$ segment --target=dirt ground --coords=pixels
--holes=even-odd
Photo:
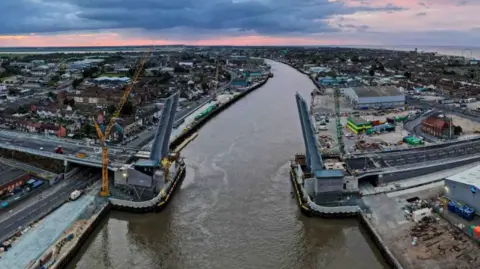
[[[364,202],[369,206],[372,211],[371,216],[371,221],[375,228],[382,238],[384,242],[404,267],[410,269],[476,269],[480,268],[480,249],[479,245],[461,231],[434,212],[432,221],[420,224],[416,224],[413,220],[406,218],[403,206],[407,204],[406,199],[414,197],[418,197],[421,199],[426,199],[432,195],[429,191],[423,190],[420,192],[413,192],[403,195],[397,196],[393,193],[368,196],[363,198]],[[413,246],[412,242],[415,236],[418,242]]]
[[[480,131],[480,123],[477,123],[465,118],[455,115],[451,115],[454,125],[461,126],[464,134],[465,135],[473,134],[476,131]],[[451,116],[449,115],[448,115],[449,117]]]

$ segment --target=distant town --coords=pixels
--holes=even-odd
[[[98,53],[60,53],[24,55],[10,54],[1,56],[0,80],[0,99],[1,127],[12,130],[74,138],[96,138],[95,129],[90,121],[91,117],[108,117],[113,112],[122,95],[124,87],[129,84],[142,53],[138,52]],[[120,138],[118,132],[114,132],[109,140],[118,142],[134,138],[135,134],[148,127],[158,120],[160,114],[162,100],[175,91],[180,91],[181,110],[211,94],[212,89],[231,81],[231,89],[249,86],[264,74],[266,67],[261,60],[249,60],[248,66],[243,58],[204,49],[186,50],[167,49],[163,51],[152,51],[141,73],[141,77],[135,85],[135,89],[122,110],[122,120],[119,124],[122,130]]]

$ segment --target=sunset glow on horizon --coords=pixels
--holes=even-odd
[[[480,1],[456,0],[394,0],[387,2],[380,0],[319,0],[305,3],[292,0],[264,1],[247,0],[231,2],[227,0],[219,0],[214,3],[206,0],[192,1],[188,0],[166,1],[159,3],[143,0],[99,0],[95,1],[69,0],[2,0],[0,4],[1,11],[5,22],[0,28],[0,47],[38,47],[171,45],[179,44],[192,45],[391,45],[480,45],[480,22],[477,18],[480,7]]]

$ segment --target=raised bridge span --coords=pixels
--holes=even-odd
[[[62,138],[38,134],[5,130],[0,130],[0,148],[15,151],[22,152],[53,159],[64,161],[65,164],[70,163],[99,168],[101,167],[101,149],[99,144],[91,144],[81,140]],[[132,157],[146,154],[145,158],[150,158],[150,146],[147,148],[135,148],[127,146],[109,146],[109,151],[110,169],[115,170],[121,167]],[[183,129],[181,126],[173,131],[171,126],[166,126],[162,123],[159,123],[156,129],[151,131],[150,139],[154,145],[156,140],[161,141],[165,140],[160,134],[168,133],[170,140],[179,135]],[[169,125],[179,123],[198,109],[211,101],[211,98],[206,98],[199,102],[197,106],[191,108],[186,111],[174,112],[170,112],[174,115],[173,122]],[[65,153],[62,154],[56,154],[55,149],[60,145]],[[159,141],[155,149],[154,156],[159,155]],[[80,158],[75,155],[80,152],[86,153],[86,157]],[[171,98],[177,98],[178,103],[178,96],[172,94]],[[171,129],[171,133],[164,130]]]

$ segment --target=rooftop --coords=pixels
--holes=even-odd
[[[9,183],[11,181],[25,174],[25,172],[21,170],[13,168],[9,169],[3,170],[0,172],[0,186],[2,186]]]
[[[343,177],[344,175],[342,170],[333,169],[331,170],[326,170],[322,169],[324,170],[318,170],[314,171],[316,178],[330,178]]]
[[[368,86],[364,86],[362,87],[356,87],[352,88],[355,93],[356,93],[358,97],[376,97],[395,96],[402,96],[404,95],[397,87],[393,86],[374,86],[366,87]]]
[[[126,77],[108,77],[102,76],[104,77],[100,77],[93,79],[96,81],[112,81],[125,82],[129,82],[130,80],[130,78]]]
[[[480,189],[480,166],[476,166],[474,167],[454,175],[447,177],[446,179],[460,183],[476,187],[478,189]]]

